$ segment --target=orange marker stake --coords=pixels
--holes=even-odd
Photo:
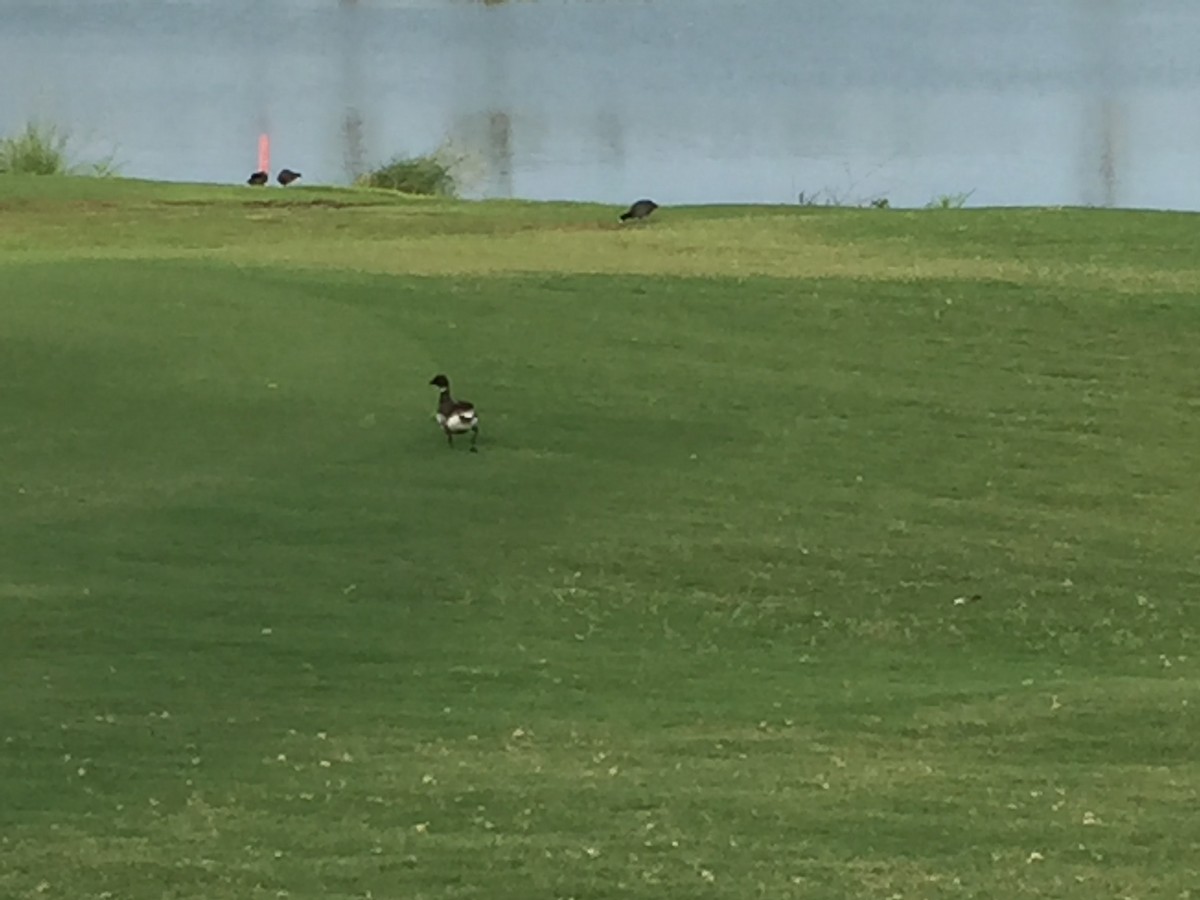
[[[269,173],[270,169],[270,146],[269,137],[265,132],[259,136],[258,151],[258,170]]]

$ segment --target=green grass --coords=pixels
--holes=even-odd
[[[391,190],[413,195],[444,196],[448,197],[456,194],[457,185],[448,156],[445,152],[414,156],[398,156],[357,178],[356,183],[361,187]]]
[[[31,122],[17,135],[0,138],[0,175],[65,175],[69,168],[66,151],[68,140],[67,135],[52,125],[45,125]]]
[[[118,173],[119,167],[112,155],[97,161],[80,164],[71,164],[68,150],[70,139],[69,133],[52,124],[30,121],[19,134],[0,138],[0,176],[56,176],[85,174],[100,177],[111,177]]]
[[[1194,215],[1064,210],[890,211],[723,207],[661,210],[644,228],[616,228],[614,209],[584,204],[469,203],[307,187],[268,198],[247,189],[76,179],[0,178],[0,373],[4,467],[0,471],[0,896],[94,898],[849,898],[1190,897],[1200,889],[1197,756],[1198,421],[1193,334],[1200,325]],[[444,369],[482,414],[481,453],[448,452],[432,421],[431,375]]]

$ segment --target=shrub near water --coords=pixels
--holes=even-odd
[[[118,167],[111,155],[101,160],[77,165],[70,165],[68,152],[69,134],[64,130],[52,124],[28,122],[22,132],[12,137],[0,138],[0,174],[27,175],[89,175],[99,177],[110,177],[117,174]]]
[[[452,196],[456,194],[457,184],[453,171],[454,161],[444,148],[430,154],[407,157],[399,156],[358,178],[356,184],[363,186],[388,189],[410,194],[436,196]]]
[[[67,175],[69,170],[66,153],[68,136],[55,126],[30,122],[18,136],[0,139],[0,174]]]

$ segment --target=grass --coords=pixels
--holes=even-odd
[[[618,229],[613,210],[584,204],[469,203],[307,187],[270,199],[245,189],[74,179],[0,178],[0,383],[5,384],[0,519],[0,784],[0,896],[269,898],[1188,897],[1200,885],[1196,700],[1198,423],[1191,335],[1199,321],[1192,215],[1063,210],[868,211],[788,207],[663,209],[645,229]],[[442,369],[482,411],[481,454],[447,451],[432,422],[431,374]]]
[[[947,194],[942,194],[935,197],[927,204],[926,208],[943,210],[958,209],[965,207],[973,192],[972,191]]]
[[[456,194],[457,186],[452,158],[448,149],[444,147],[441,151],[430,154],[413,156],[398,156],[357,178],[355,183],[361,187],[384,189],[415,195],[451,197]]]
[[[55,126],[30,122],[24,130],[15,136],[0,138],[0,175],[63,175],[68,173],[67,150],[68,136]]]
[[[100,177],[111,177],[117,175],[119,169],[113,156],[89,163],[74,165],[70,163],[68,149],[70,138],[67,132],[50,123],[29,122],[20,134],[0,139],[0,175],[55,175],[84,174]]]

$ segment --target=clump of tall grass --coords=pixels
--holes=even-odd
[[[356,178],[355,185],[388,189],[410,194],[453,197],[457,195],[467,159],[466,155],[458,153],[448,141],[432,153],[413,156],[399,156]]]
[[[931,200],[925,207],[927,209],[950,210],[948,209],[960,209],[964,207],[974,191],[938,195]]]
[[[118,167],[111,155],[99,161],[72,165],[68,155],[69,133],[53,124],[31,121],[25,125],[24,130],[14,136],[0,138],[0,174],[55,175],[82,174],[100,177],[110,177],[117,174]]]
[[[876,196],[857,199],[852,199],[848,196],[829,189],[825,189],[810,193],[802,191],[798,194],[797,201],[800,206],[810,207],[865,208],[885,209],[890,208],[890,201],[885,196]]]
[[[364,186],[389,189],[411,194],[446,196],[453,196],[456,190],[455,181],[449,167],[432,155],[397,157],[359,177],[355,183]]]
[[[59,175],[68,173],[67,153],[68,135],[54,125],[32,122],[26,124],[23,131],[12,137],[0,138],[0,174]]]

